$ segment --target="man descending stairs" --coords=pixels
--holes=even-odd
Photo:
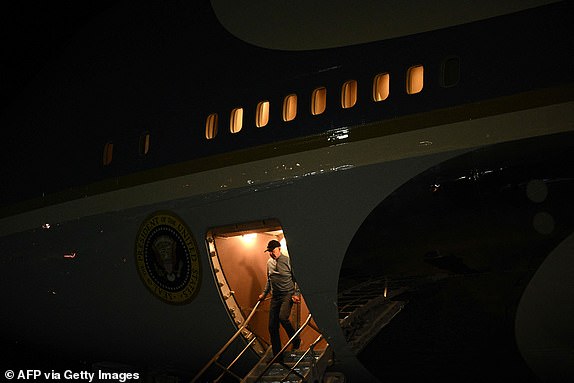
[[[246,383],[259,382],[321,382],[326,370],[333,362],[333,352],[331,347],[323,340],[323,336],[315,326],[310,323],[312,318],[309,313],[307,319],[277,354],[274,356],[270,346],[245,378],[242,378],[236,373],[231,370],[234,365],[251,347],[257,338],[253,337],[243,348],[237,357],[229,365],[225,365],[219,360],[232,343],[241,339],[240,335],[245,329],[261,302],[259,301],[243,324],[229,340],[202,369],[190,383],[208,382],[222,382],[227,377]],[[294,340],[299,338],[300,333],[308,327],[312,327],[320,335],[306,349],[292,350]],[[221,369],[221,373],[217,378],[205,380],[204,376],[212,366]]]

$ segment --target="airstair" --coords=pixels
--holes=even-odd
[[[319,330],[311,323],[312,317],[310,313],[306,320],[283,347],[279,354],[274,357],[270,347],[261,355],[256,363],[246,376],[242,376],[232,369],[241,357],[248,353],[251,346],[257,340],[254,336],[230,363],[224,364],[219,360],[229,347],[242,333],[255,313],[261,301],[259,300],[243,324],[230,339],[201,370],[190,383],[209,382],[224,382],[235,381],[243,383],[270,382],[278,383],[283,382],[287,383],[320,382],[328,366],[332,364],[333,358],[332,348],[323,341],[323,337]],[[291,350],[293,340],[297,338],[307,327],[311,327],[320,334],[316,339],[307,349]],[[205,379],[206,372],[215,366],[222,372],[215,378]]]

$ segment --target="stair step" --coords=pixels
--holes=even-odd
[[[266,372],[266,376],[284,376],[290,369],[283,367],[275,368],[277,367],[273,367]],[[293,370],[303,375],[304,375],[310,370],[310,366],[302,367],[298,367]]]
[[[289,371],[304,355],[305,351],[301,350],[289,351],[284,354],[284,363],[279,363],[275,362],[267,370],[268,364],[272,358],[270,349],[263,357],[258,365],[257,364],[243,381],[245,383],[254,383],[257,378],[263,371],[267,369],[266,374],[257,381],[266,383],[274,382],[278,383],[289,373],[289,375],[284,382],[302,383],[310,379],[312,380],[320,377],[332,355],[332,350],[328,349],[319,351],[314,354],[308,353],[290,374]]]
[[[286,374],[295,363],[284,363],[288,366],[286,367],[278,363],[274,363],[270,369],[266,373],[266,375],[274,376],[282,374]],[[303,374],[310,370],[312,364],[308,363],[305,364],[301,363],[294,370],[302,374]],[[260,374],[266,367],[266,365],[261,365],[254,370],[255,374]]]

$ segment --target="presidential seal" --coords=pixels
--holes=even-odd
[[[185,223],[173,213],[163,211],[154,213],[147,218],[141,225],[137,235],[135,250],[136,265],[140,277],[148,289],[161,300],[171,304],[185,304],[191,302],[199,291],[201,280],[201,270],[197,248],[193,235]]]

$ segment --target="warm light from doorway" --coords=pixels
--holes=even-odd
[[[241,236],[241,239],[245,246],[246,245],[251,245],[255,242],[257,235],[256,233],[249,233]]]

